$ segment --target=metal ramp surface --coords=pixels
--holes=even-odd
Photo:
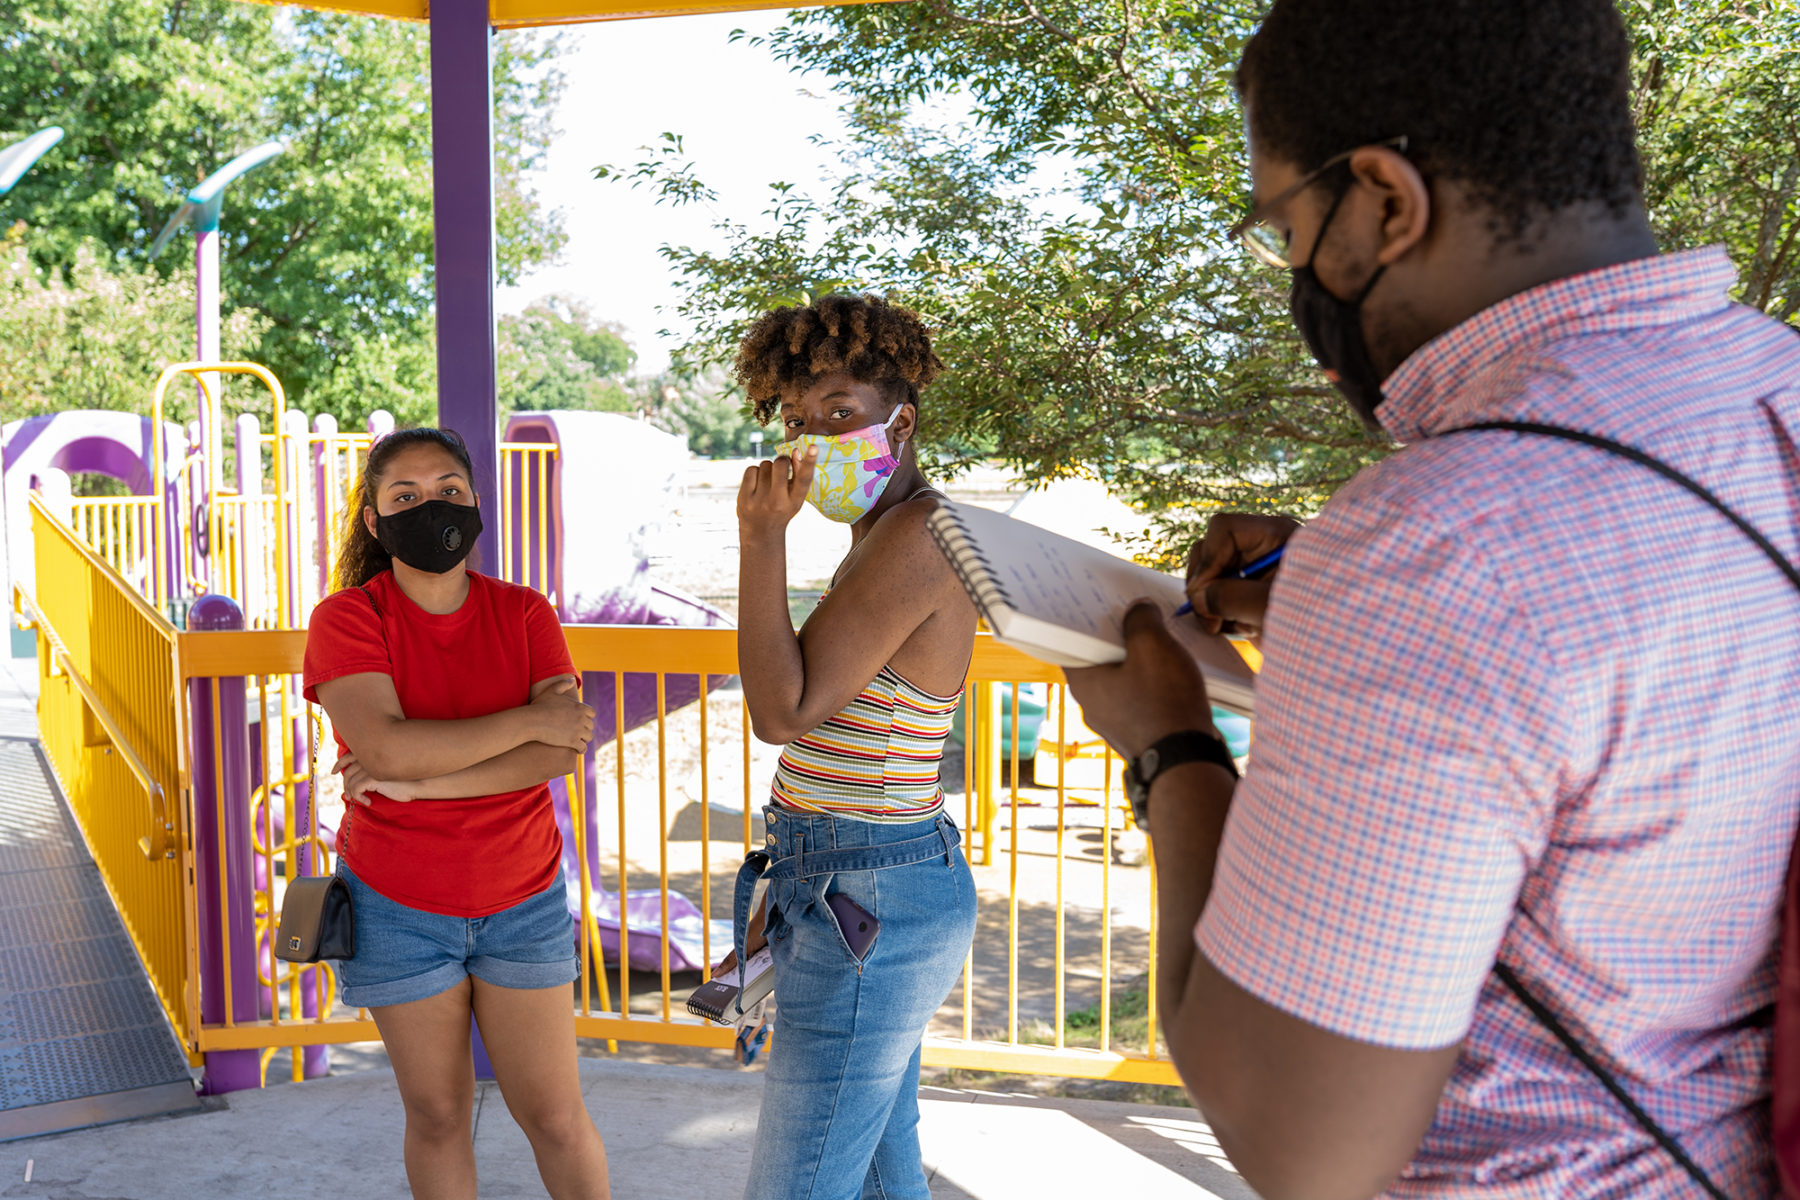
[[[108,894],[33,739],[0,735],[0,1141],[199,1107],[189,1069]]]

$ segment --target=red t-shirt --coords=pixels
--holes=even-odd
[[[373,671],[391,675],[406,719],[445,720],[476,718],[526,704],[535,682],[576,672],[554,610],[539,592],[469,571],[470,593],[453,614],[430,614],[406,597],[388,570],[362,588],[348,587],[322,600],[310,618],[304,664],[304,696],[315,703],[317,685],[345,676]],[[371,806],[349,803],[338,839],[339,853],[358,877],[384,896],[417,909],[462,918],[486,917],[544,891],[559,876],[562,844],[546,784],[520,791],[479,798],[401,803],[377,796]]]

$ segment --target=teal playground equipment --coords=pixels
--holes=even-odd
[[[64,130],[56,126],[48,126],[0,150],[0,196],[4,196],[38,160],[63,138]]]

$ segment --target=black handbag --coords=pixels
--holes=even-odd
[[[335,875],[291,879],[285,890],[274,952],[277,958],[289,962],[314,963],[324,959],[351,959],[355,952],[355,929],[351,896],[347,884]]]

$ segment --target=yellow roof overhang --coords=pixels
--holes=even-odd
[[[683,0],[490,0],[490,22],[497,28],[517,28],[651,17],[808,6],[805,0]],[[430,0],[302,0],[294,6],[310,9],[422,21],[429,19]],[[862,3],[876,0],[823,0],[827,3]],[[258,0],[267,3],[281,3],[293,0]]]

